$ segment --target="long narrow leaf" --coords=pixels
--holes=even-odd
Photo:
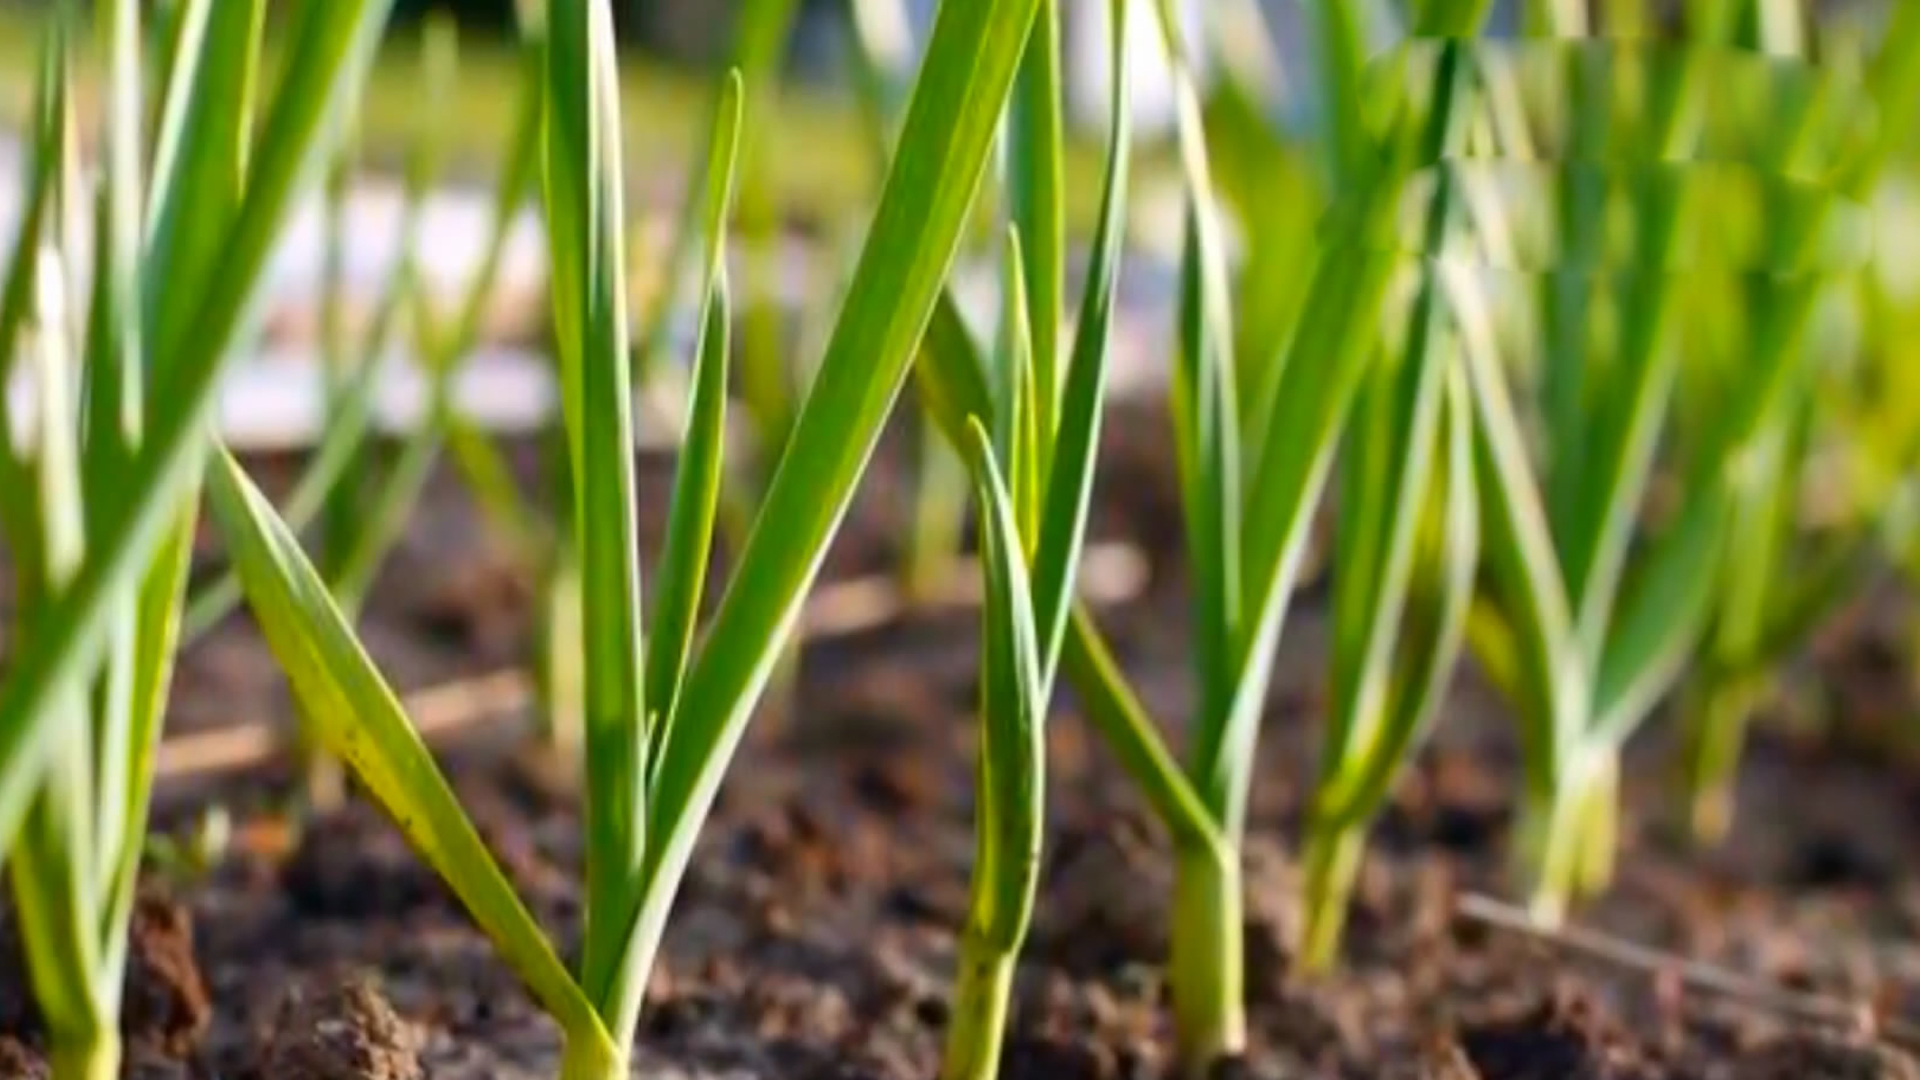
[[[387,809],[410,842],[453,889],[511,967],[572,1038],[591,1031],[605,1039],[604,1027],[493,859],[389,687],[363,649],[299,545],[231,455],[222,453],[209,472],[208,490],[214,517],[233,553],[252,608],[269,643],[325,746],[349,763],[372,795]]]
[[[729,80],[710,150],[704,236],[706,286],[694,370],[694,388],[687,431],[676,471],[666,544],[661,559],[648,656],[646,699],[657,716],[658,732],[670,728],[704,589],[718,507],[724,451],[731,304],[725,266],[725,220],[730,209],[743,106],[743,88],[737,76]]]
[[[1062,49],[1059,0],[1046,0],[1036,16],[1008,110],[1008,190],[1010,216],[1020,235],[1031,328],[1031,354],[1037,400],[1036,428],[1042,435],[1037,467],[1043,476],[1050,470],[1052,441],[1062,388],[1059,334],[1063,314],[1066,235]]]
[[[980,793],[976,882],[967,930],[998,950],[1017,949],[1030,920],[1038,877],[1044,797],[1045,736],[1043,728],[1049,696],[1043,680],[1023,543],[1014,516],[1010,492],[995,463],[990,435],[976,422],[968,458],[982,508],[980,530],[987,585],[983,626]]]
[[[1125,41],[1126,4],[1112,5],[1113,70],[1110,123],[1100,217],[1097,225],[1058,426],[1047,435],[1045,502],[1034,559],[1035,618],[1039,628],[1042,668],[1046,684],[1052,687],[1068,625],[1083,538],[1090,507],[1101,427],[1107,396],[1107,376],[1129,197],[1132,138]],[[1052,409],[1044,389],[1039,390],[1044,409]]]
[[[1513,626],[1507,639],[1515,644],[1515,662],[1504,665],[1514,673],[1525,698],[1520,703],[1523,716],[1556,717],[1570,712],[1559,707],[1561,701],[1574,703],[1573,715],[1583,715],[1591,689],[1585,679],[1567,677],[1580,671],[1573,634],[1573,620],[1547,518],[1501,360],[1483,292],[1467,266],[1452,262],[1441,269],[1452,313],[1462,340],[1475,408],[1475,442],[1489,562]],[[1537,766],[1560,759],[1575,733],[1558,729],[1542,736],[1532,724],[1521,724],[1522,740],[1530,762]],[[1529,771],[1541,785],[1552,782],[1536,768]]]
[[[32,157],[26,170],[25,198],[13,246],[0,287],[0,526],[12,545],[16,576],[27,582],[40,577],[40,526],[33,498],[34,482],[17,442],[8,401],[21,334],[35,298],[43,238],[52,206],[55,179],[63,160],[61,138],[68,113],[69,85],[62,20],[54,20],[43,42],[37,86]]]
[[[855,481],[869,457],[936,305],[989,157],[993,136],[1039,0],[985,0],[942,6],[900,140],[898,154],[832,337],[738,562],[738,569],[685,682],[675,727],[667,734],[652,803],[656,819],[671,825],[649,850],[648,903],[634,934],[649,947],[656,942],[692,847],[756,700],[797,621],[803,597],[817,573],[828,542],[845,514]],[[616,1018],[615,1033],[632,1031],[633,1015]]]
[[[644,693],[633,449],[632,393],[623,262],[624,224],[619,92],[611,9],[606,0],[563,0],[549,8],[546,202],[553,281],[555,327],[575,485],[575,532],[582,567],[585,667],[587,923],[582,982],[600,1009],[618,1011],[624,998],[638,998],[619,962],[639,897],[647,847],[644,781],[647,774],[647,714]]]
[[[124,500],[109,504],[91,532],[104,540],[89,556],[70,589],[49,607],[36,633],[24,646],[0,695],[0,842],[14,835],[30,789],[23,779],[36,771],[57,722],[49,705],[98,660],[116,599],[151,562],[196,475],[214,384],[257,300],[259,276],[292,201],[321,161],[322,138],[342,86],[355,84],[369,62],[390,0],[342,0],[303,7],[285,77],[263,133],[246,197],[228,235],[218,273],[201,295],[179,299],[196,313],[177,334],[155,336],[155,399],[170,405],[149,418],[149,437],[126,477]]]

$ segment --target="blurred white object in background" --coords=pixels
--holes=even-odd
[[[1067,51],[1066,94],[1073,123],[1096,129],[1105,123],[1111,74],[1110,37],[1110,6],[1105,3],[1072,3],[1063,6],[1065,47]],[[1154,0],[1129,0],[1126,46],[1128,53],[1130,94],[1135,130],[1142,135],[1156,135],[1170,129],[1175,114],[1172,83]],[[1218,0],[1172,0],[1188,43],[1203,42],[1206,29],[1202,4]],[[1204,79],[1209,66],[1204,50],[1196,49],[1195,74]]]

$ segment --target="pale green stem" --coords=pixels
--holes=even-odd
[[[1525,862],[1531,890],[1530,912],[1537,925],[1553,929],[1563,924],[1574,901],[1604,886],[1611,877],[1615,834],[1614,816],[1617,799],[1618,758],[1610,750],[1603,759],[1570,763],[1551,792],[1530,792],[1522,808],[1518,852]]]
[[[1207,1076],[1219,1059],[1240,1054],[1245,1048],[1243,899],[1236,847],[1230,855],[1203,849],[1180,852],[1177,857],[1170,948],[1169,978],[1182,1074],[1190,1079]]]
[[[341,762],[324,748],[311,733],[321,729],[309,719],[306,707],[296,704],[297,725],[295,729],[293,747],[301,786],[297,794],[303,800],[306,813],[321,817],[328,816],[340,810],[348,800],[346,778]]]
[[[1618,820],[1620,765],[1619,750],[1611,750],[1598,766],[1588,785],[1580,811],[1580,838],[1576,871],[1579,896],[1595,898],[1611,886],[1614,877],[1619,838]]]
[[[1296,956],[1303,971],[1312,974],[1325,973],[1337,963],[1349,906],[1363,861],[1366,835],[1364,826],[1335,823],[1311,829],[1304,854],[1303,921]]]
[[[52,1080],[119,1080],[122,1050],[118,1032],[108,1029],[76,1040],[63,1039],[54,1042],[49,1051]]]
[[[1010,1008],[1017,952],[1004,950],[969,935],[962,939],[946,1052],[940,1076],[942,1080],[992,1080],[998,1073]]]
[[[303,789],[308,809],[317,815],[326,816],[340,810],[347,802],[347,789],[345,772],[340,760],[303,736],[301,743]]]
[[[559,1080],[629,1080],[629,1066],[623,1055],[611,1050],[603,1038],[568,1038],[564,1046]]]
[[[1577,860],[1575,853],[1580,831],[1574,825],[1576,800],[1562,790],[1545,796],[1530,795],[1522,808],[1518,848],[1530,886],[1529,913],[1534,923],[1545,928],[1557,928],[1564,923],[1577,891],[1575,884]]]
[[[1696,843],[1713,846],[1723,841],[1731,828],[1734,806],[1734,783],[1756,695],[1749,679],[1715,679],[1700,694],[1693,708],[1688,709],[1682,779],[1691,835]]]
[[[582,599],[579,567],[570,559],[562,558],[551,567],[544,591],[545,606],[538,645],[539,667],[540,723],[549,748],[570,755],[581,746],[584,724],[584,645],[582,641]]]

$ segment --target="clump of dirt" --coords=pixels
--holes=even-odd
[[[195,956],[192,915],[188,908],[155,891],[145,891],[137,901],[130,928],[132,950],[125,991],[122,1026],[131,1041],[155,1047],[174,1057],[185,1057],[193,1051],[210,1023],[213,1008]]]
[[[329,978],[311,993],[294,987],[282,1001],[262,1052],[257,1074],[264,1080],[420,1080],[424,1075],[419,1055],[422,1040],[418,1031],[395,1012],[373,979],[361,972]]]

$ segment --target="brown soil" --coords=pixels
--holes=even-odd
[[[288,990],[263,1041],[261,1075],[292,1080],[418,1080],[423,1074],[419,1056],[419,1036],[414,1027],[397,1015],[372,978],[355,972],[321,984],[313,993],[297,984]]]
[[[1653,974],[1556,950],[1540,940],[1461,917],[1454,902],[1465,889],[1505,894],[1516,755],[1499,707],[1467,679],[1376,832],[1337,976],[1307,980],[1290,963],[1296,869],[1290,858],[1320,715],[1322,606],[1310,590],[1290,627],[1265,735],[1246,856],[1251,1053],[1221,1077],[1479,1080],[1909,1080],[1915,1061],[1862,1032],[1920,1022],[1920,775],[1909,762],[1786,737],[1761,736],[1743,778],[1738,829],[1723,849],[1695,856],[1667,839],[1663,749],[1655,737],[1632,751],[1620,881],[1580,922],[1674,956],[1675,971]],[[971,850],[972,627],[964,616],[921,619],[808,651],[796,720],[758,727],[744,748],[683,888],[644,1021],[635,1074],[663,1080],[918,1080],[935,1075]],[[526,1080],[554,1075],[558,1036],[438,883],[377,813],[358,803],[294,836],[279,815],[285,779],[265,771],[219,787],[168,794],[161,824],[184,830],[193,807],[215,794],[236,810],[237,839],[229,858],[203,880],[177,884],[211,1011],[177,994],[143,1007],[143,1042],[156,1048],[132,1076]],[[1171,1042],[1163,979],[1169,861],[1165,839],[1068,702],[1053,722],[1047,868],[1003,1074],[1013,1080],[1116,1080],[1167,1075]],[[512,659],[524,643],[524,619],[472,638],[425,598],[490,564],[468,510],[441,484],[368,615],[375,651],[404,686]],[[537,915],[570,953],[580,920],[576,817],[508,738],[475,740],[446,757],[463,800]],[[1150,707],[1172,719],[1184,711],[1184,604],[1172,571],[1143,599],[1104,616]],[[178,708],[207,722],[284,710],[266,658],[237,625],[193,655]],[[1676,974],[1681,957],[1859,1007],[1862,1024],[1814,1026],[1752,1002],[1706,996]],[[0,975],[0,1076],[33,1076],[35,1033],[14,967]],[[840,567],[885,565],[884,512],[868,510]],[[1108,521],[1168,511],[1163,477],[1136,484]],[[142,927],[183,942],[186,924],[143,915]],[[154,968],[178,975],[176,947]]]

